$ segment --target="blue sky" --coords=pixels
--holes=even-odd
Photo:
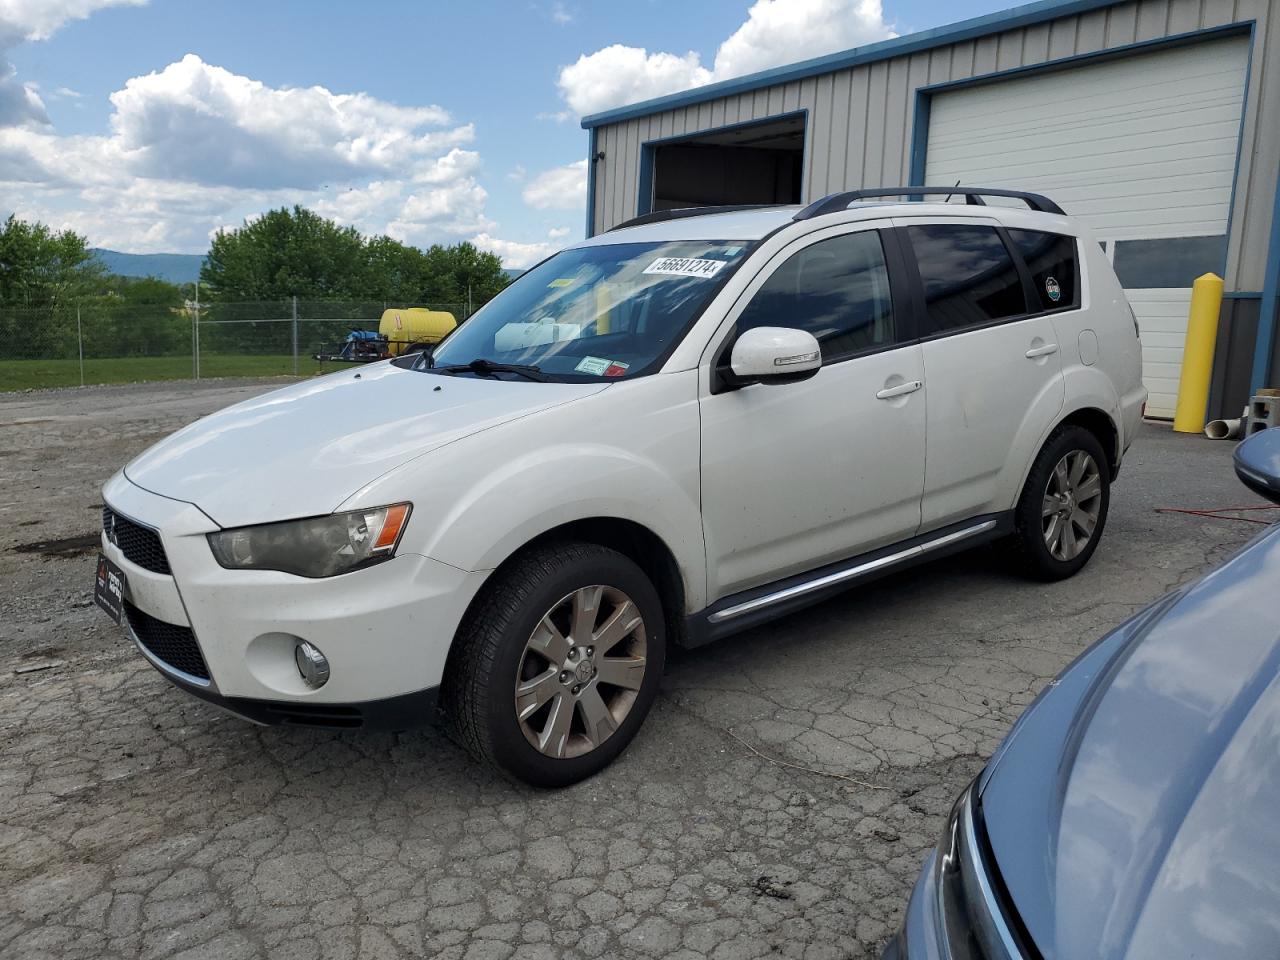
[[[582,113],[1008,7],[993,0],[726,0],[691,4],[688,0],[457,2],[255,0],[0,0],[0,209],[86,232],[93,244],[136,252],[203,252],[211,232],[280,203],[300,202],[359,227],[418,243],[475,239],[517,267],[581,235],[586,134],[577,123]]]

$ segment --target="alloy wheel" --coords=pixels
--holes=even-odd
[[[1097,463],[1090,454],[1082,450],[1073,450],[1061,458],[1050,473],[1042,501],[1042,520],[1044,541],[1051,555],[1059,561],[1069,561],[1079,556],[1092,540],[1098,523],[1102,502],[1103,486],[1101,473]]]
[[[544,755],[555,758],[579,757],[596,749],[614,734],[630,712],[643,682],[646,668],[646,627],[638,606],[622,591],[610,586],[594,585],[581,588],[561,599],[544,614],[528,639],[516,675],[514,701],[516,715],[527,741]]]

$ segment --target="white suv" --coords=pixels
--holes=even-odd
[[[433,350],[289,386],[206,417],[140,455],[105,485],[103,549],[96,594],[159,671],[189,692],[258,722],[399,729],[432,718],[438,704],[471,751],[521,780],[563,785],[601,770],[631,741],[656,696],[669,643],[697,646],[909,564],[1000,539],[1028,573],[1050,580],[1075,574],[1095,551],[1107,517],[1109,488],[1139,422],[1145,395],[1136,325],[1111,267],[1087,229],[1035,194],[915,188],[838,194],[805,207],[672,211],[650,215],[562,251],[531,269]],[[966,204],[885,198],[947,192],[966,197]],[[984,204],[990,196],[1015,197],[1029,209]]]

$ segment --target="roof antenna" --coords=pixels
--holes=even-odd
[[[953,194],[949,193],[943,203],[949,203],[950,200]],[[961,181],[959,178],[953,186],[953,189],[960,186]]]

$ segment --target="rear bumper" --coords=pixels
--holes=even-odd
[[[239,717],[261,725],[285,725],[340,729],[360,729],[368,731],[400,731],[425,726],[439,720],[438,702],[439,686],[384,699],[354,703],[314,703],[303,701],[280,701],[224,696],[206,686],[188,682],[157,666],[157,671],[176,686],[195,697],[221,708]]]

